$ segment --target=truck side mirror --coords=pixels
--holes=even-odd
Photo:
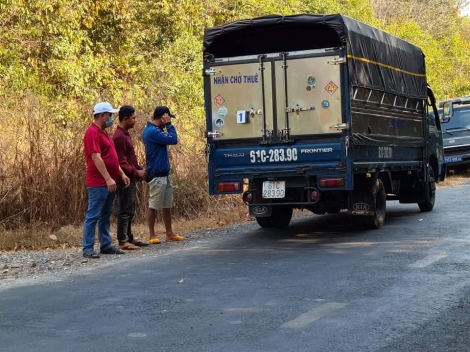
[[[453,115],[453,103],[449,101],[445,101],[443,105],[443,121],[441,122],[448,122]]]

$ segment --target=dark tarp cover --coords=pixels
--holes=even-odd
[[[203,49],[204,55],[211,55],[216,58],[296,51],[340,47],[346,46],[350,85],[355,86],[369,88],[413,98],[426,99],[427,95],[424,55],[420,48],[399,38],[351,18],[339,14],[329,15],[318,15],[302,14],[288,16],[270,15],[252,19],[241,20],[221,26],[206,29],[204,37]]]

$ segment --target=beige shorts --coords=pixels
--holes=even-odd
[[[151,209],[160,210],[164,208],[167,209],[172,208],[173,202],[173,189],[170,176],[165,176],[163,177],[156,177],[148,183],[149,187],[149,208]]]

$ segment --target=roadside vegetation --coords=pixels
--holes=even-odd
[[[92,120],[92,107],[95,102],[106,100],[116,106],[131,104],[137,108],[138,122],[132,134],[140,162],[144,163],[143,147],[140,138],[143,127],[156,105],[168,105],[177,115],[175,121],[180,137],[180,145],[171,148],[171,154],[176,192],[174,213],[180,230],[220,226],[247,220],[245,206],[241,205],[240,196],[211,197],[207,195],[207,177],[205,155],[205,128],[202,81],[202,39],[205,28],[241,19],[269,14],[322,13],[340,13],[368,23],[420,46],[425,53],[429,80],[438,99],[470,95],[470,19],[459,15],[467,0],[218,0],[196,1],[164,0],[158,1],[126,0],[0,0],[0,119],[2,126],[0,137],[0,250],[29,249],[80,245],[81,230],[86,204],[86,191],[84,185],[85,164],[82,148],[83,133]],[[145,240],[147,233],[143,224],[148,188],[141,182],[138,189],[137,229]]]

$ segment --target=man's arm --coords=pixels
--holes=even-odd
[[[177,137],[176,130],[173,125],[169,123],[166,125],[167,131],[166,133],[161,130],[158,128],[152,128],[148,131],[145,133],[147,133],[148,141],[152,143],[154,143],[166,145],[176,145],[178,141],[177,142]]]
[[[128,162],[127,153],[127,142],[125,138],[119,137],[115,139],[113,139],[115,147],[117,153],[120,166],[127,174],[131,174],[137,176],[138,178],[138,169],[137,169],[132,165]]]
[[[170,123],[169,123],[165,125],[167,126],[166,127],[168,135],[172,136],[173,140],[174,138],[174,143],[171,143],[176,145],[178,143],[178,139],[176,130],[174,126]]]
[[[165,124],[167,135],[170,136],[173,143],[170,144],[177,144],[178,140],[177,137],[177,133],[175,128],[172,124],[171,122],[171,118],[168,114],[164,114],[162,117],[162,120]]]
[[[91,154],[91,157],[97,169],[103,177],[105,179],[107,186],[109,192],[115,192],[116,190],[116,182],[111,178],[101,157],[101,154],[96,152]],[[120,168],[121,172],[123,171]]]

